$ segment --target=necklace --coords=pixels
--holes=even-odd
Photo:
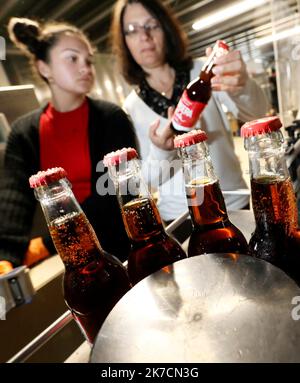
[[[175,79],[175,72],[176,71],[172,70],[171,75],[169,82],[169,86],[167,88],[167,83],[165,83],[157,81],[153,81],[153,79],[147,79],[148,84],[156,91],[166,98],[171,97],[172,93],[171,91],[173,90]]]
[[[169,93],[173,88],[174,82],[172,82],[171,86],[167,89],[164,91],[160,92],[162,96],[166,97],[167,93],[168,95]]]

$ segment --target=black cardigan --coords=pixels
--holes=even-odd
[[[9,260],[15,265],[21,264],[29,242],[29,235],[32,223],[36,202],[33,191],[29,188],[28,178],[40,170],[39,135],[39,123],[43,107],[19,119],[13,124],[11,133],[8,139],[4,160],[4,171],[0,178],[0,260]],[[106,172],[97,170],[97,165],[106,153],[125,147],[137,147],[133,126],[125,112],[116,105],[108,102],[88,99],[89,107],[89,141],[92,173],[91,180],[92,193],[81,205],[83,209],[94,228],[103,248],[117,256],[123,261],[128,257],[129,243],[123,224],[116,196],[112,195],[99,195],[96,189],[97,179]]]

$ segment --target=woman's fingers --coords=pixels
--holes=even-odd
[[[234,74],[243,72],[244,70],[242,61],[236,60],[237,61],[233,61],[218,65],[215,66],[212,70],[215,75],[230,74]]]
[[[160,125],[160,121],[159,119],[155,121],[150,125],[149,132],[149,136],[153,144],[157,146],[159,148],[165,150],[171,150],[174,148],[173,141],[173,132],[170,126],[171,123],[170,120],[174,110],[173,108],[169,108],[168,111],[169,122],[164,128],[159,131],[158,130],[158,129]]]
[[[152,141],[152,138],[157,138],[157,131],[159,127],[160,123],[160,119],[159,118],[152,123],[151,124],[149,130],[149,135]]]
[[[168,120],[172,120],[171,119],[174,113],[175,109],[173,106],[169,106],[171,107],[168,107]]]

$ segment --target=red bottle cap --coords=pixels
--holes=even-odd
[[[261,134],[270,133],[270,132],[279,130],[281,128],[282,124],[278,116],[273,116],[271,117],[267,117],[247,122],[242,126],[241,131],[241,136],[244,137],[249,137]]]
[[[56,168],[52,168],[45,170],[47,171],[40,171],[36,174],[31,176],[29,179],[29,183],[31,188],[34,188],[42,186],[48,185],[61,179],[66,177],[67,174],[65,170],[61,167],[54,167]]]
[[[221,40],[217,40],[216,44],[217,48],[221,48],[225,50],[229,51],[229,46],[224,42],[226,41]]]
[[[178,136],[174,138],[174,147],[177,148],[184,147],[196,144],[207,140],[207,134],[203,131],[199,129],[197,130],[193,130],[187,133]]]
[[[111,166],[117,165],[123,162],[125,162],[138,157],[138,155],[135,149],[133,148],[123,148],[123,149],[112,152],[104,156],[103,161],[103,162],[106,167]]]

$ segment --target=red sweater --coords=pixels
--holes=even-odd
[[[41,116],[39,132],[40,148],[40,158],[41,170],[45,170],[51,167],[63,167],[67,172],[68,179],[72,184],[75,197],[81,204],[91,193],[91,164],[88,133],[88,125],[89,107],[86,99],[81,106],[74,110],[69,112],[58,112],[50,103]]]

